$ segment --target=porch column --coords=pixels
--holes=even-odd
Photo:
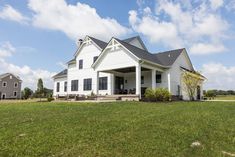
[[[170,83],[171,77],[169,72],[167,76],[168,80],[168,91],[171,92],[171,81]]]
[[[151,70],[152,74],[152,89],[155,89],[156,87],[156,70],[153,69]]]
[[[96,95],[99,95],[99,71],[97,71],[96,74]]]
[[[139,95],[139,98],[141,98],[141,67],[139,63],[136,67],[136,95]]]

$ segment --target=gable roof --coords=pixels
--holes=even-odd
[[[167,51],[154,54],[155,56],[156,57],[160,60],[163,65],[167,66],[171,66],[176,60],[183,51],[185,49],[183,48],[179,49],[178,49]]]
[[[56,78],[63,77],[67,77],[67,69],[64,69],[64,70],[53,76],[52,78]]]
[[[144,50],[148,51],[145,45],[140,37],[141,36],[133,36],[135,37],[131,37],[123,40],[121,40],[129,44],[134,40],[137,39],[143,48]]]
[[[145,50],[144,50],[132,45],[125,42],[116,38],[115,38],[118,42],[126,48],[136,56],[141,59],[142,59],[153,62],[157,64],[162,65],[161,61],[154,55]]]
[[[16,78],[21,81],[22,81],[19,76],[17,76],[11,73],[5,73],[0,75],[0,79],[4,78],[10,75],[14,76]]]
[[[103,41],[90,36],[87,36],[94,42],[96,42],[94,43],[102,49],[102,50],[106,47],[108,43],[107,43]]]
[[[166,67],[170,67],[176,60],[183,51],[185,48],[178,49],[162,52],[153,54],[148,51],[140,37],[141,36],[136,36],[122,40],[112,37],[116,40],[123,46],[127,49],[134,55],[140,59],[142,59],[146,61],[152,62],[161,66]],[[103,51],[108,45],[108,44],[112,39],[107,43],[103,41],[90,36],[86,36],[89,38]],[[144,48],[145,49],[142,49],[131,44],[129,43],[134,40],[137,39]],[[73,62],[76,60],[74,59],[73,59],[69,61],[68,64]],[[189,58],[190,64],[191,62]]]

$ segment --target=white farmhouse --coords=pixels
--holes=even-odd
[[[130,95],[135,96],[140,99],[144,94],[146,88],[156,88],[160,87],[167,88],[175,98],[181,98],[185,100],[189,99],[187,93],[183,87],[182,76],[183,72],[195,73],[194,69],[189,57],[185,49],[179,49],[153,54],[149,52],[142,41],[139,36],[121,40],[113,37],[108,43],[89,36],[86,36],[80,43],[79,47],[74,55],[74,59],[68,62],[68,68],[59,73],[53,77],[54,81],[54,97],[78,96],[96,94],[97,96],[112,95],[120,95],[118,96]],[[202,84],[199,84],[195,95],[195,99],[201,99],[202,95]]]

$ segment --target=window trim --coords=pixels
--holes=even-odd
[[[5,81],[3,82],[2,83],[2,87],[3,87],[7,87],[7,82]],[[6,85],[4,86],[4,82]]]
[[[85,78],[87,79],[83,79],[83,91],[91,91],[92,89],[92,78]],[[85,81],[90,81],[90,84],[87,84],[89,83]]]
[[[71,90],[73,92],[78,91],[79,87],[79,80],[71,80]],[[74,88],[73,83],[72,82],[75,81],[77,82],[77,86],[76,87],[78,88]]]
[[[6,99],[6,95],[7,97],[6,93],[2,93],[1,95],[1,99],[3,99],[3,100]],[[4,99],[3,98],[3,94],[5,96]]]
[[[14,82],[14,86],[14,88],[18,88],[18,83],[19,82]],[[15,86],[16,85],[17,83],[17,86]]]
[[[17,97],[17,91],[13,91],[13,97]],[[15,94],[16,92],[16,96]]]
[[[156,74],[155,78],[156,76],[156,83],[162,83],[162,74],[158,74]],[[157,76],[159,75],[160,76],[160,81],[158,81],[159,79],[157,79]]]
[[[104,77],[99,77],[99,90],[108,90],[108,77],[106,76]],[[103,83],[105,83],[103,82],[105,81],[101,82],[102,79],[106,79],[106,84],[101,84]]]
[[[83,59],[80,59],[78,64],[78,68],[81,69],[83,69]]]
[[[66,81],[64,81],[64,92],[67,92],[68,88],[67,90],[68,82]]]
[[[57,82],[56,85],[56,92],[60,92],[60,82]]]

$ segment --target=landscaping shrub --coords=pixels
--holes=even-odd
[[[148,88],[145,90],[145,94],[144,94],[146,99],[148,99],[148,101],[155,101],[156,99],[155,94],[155,90],[152,89],[152,88]]]
[[[49,102],[53,101],[55,99],[52,97],[48,97],[47,100]]]
[[[147,88],[145,92],[145,98],[149,100],[150,101],[169,101],[171,97],[171,94],[167,89],[163,88],[157,88],[155,89]]]

